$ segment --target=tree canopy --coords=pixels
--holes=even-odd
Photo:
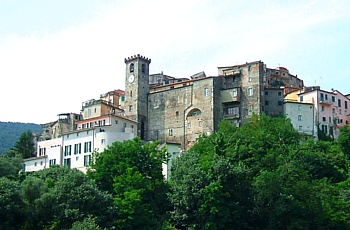
[[[162,163],[166,162],[167,156],[166,149],[160,149],[158,142],[143,142],[138,138],[122,142],[116,142],[100,153],[94,153],[93,163],[86,174],[74,169],[56,166],[36,172],[26,173],[21,171],[21,158],[16,150],[0,157],[0,229],[159,229],[173,230],[178,229],[326,229],[350,229],[350,195],[349,158],[350,134],[349,127],[345,126],[338,140],[315,140],[296,131],[286,117],[270,117],[256,116],[239,128],[225,120],[220,123],[218,131],[208,136],[203,134],[188,152],[183,152],[172,163],[170,180],[166,181],[162,173]]]
[[[171,217],[172,224],[179,229],[346,229],[350,228],[349,215],[344,213],[349,213],[349,187],[345,186],[348,182],[348,162],[344,151],[348,142],[340,144],[334,142],[316,141],[298,133],[292,126],[289,120],[283,117],[269,117],[263,116],[253,116],[250,121],[239,128],[227,121],[221,122],[218,131],[209,136],[203,135],[188,153],[184,153],[173,166],[171,175],[169,199],[173,206]]]
[[[118,228],[123,229],[161,229],[165,222],[165,215],[166,211],[169,206],[166,195],[167,187],[162,174],[162,163],[165,162],[166,156],[165,149],[158,149],[158,142],[148,143],[143,144],[139,137],[134,139],[121,142],[115,142],[101,153],[96,155],[95,162],[92,166],[92,170],[88,171],[88,175],[95,180],[100,189],[108,192],[113,195],[115,204],[117,208],[116,216]]]

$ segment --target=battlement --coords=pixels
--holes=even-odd
[[[148,63],[149,64],[151,63],[151,59],[145,57],[139,54],[135,55],[134,55],[130,57],[128,57],[124,59],[125,63],[126,63],[136,60],[142,60]]]

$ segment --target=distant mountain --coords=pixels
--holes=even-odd
[[[35,133],[41,133],[41,125],[32,123],[7,122],[0,122],[0,154],[4,154],[12,148],[13,148],[15,144],[18,140],[22,133],[28,131],[28,130]]]

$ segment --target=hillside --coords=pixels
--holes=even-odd
[[[40,133],[41,131],[41,125],[37,124],[29,123],[9,122],[0,122],[0,154],[4,154],[13,147],[23,132],[28,131],[28,130],[33,132]]]

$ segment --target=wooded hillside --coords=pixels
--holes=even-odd
[[[23,132],[29,131],[37,133],[41,133],[41,125],[32,123],[9,122],[0,122],[0,154],[4,154],[11,148],[12,148]]]

